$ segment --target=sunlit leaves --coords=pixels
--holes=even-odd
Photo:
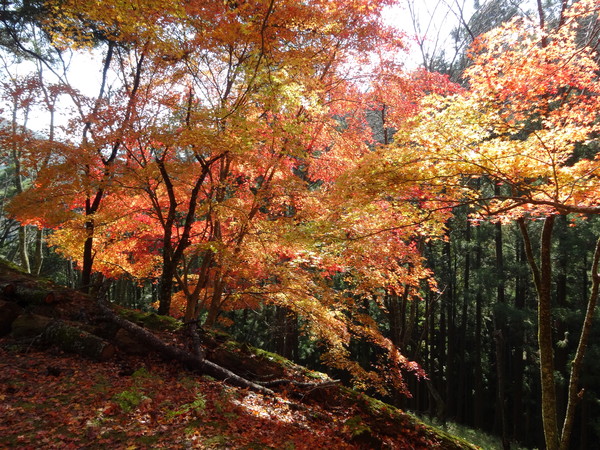
[[[428,93],[458,92],[444,77],[422,72],[411,74],[398,73],[397,52],[402,49],[401,34],[381,23],[382,8],[393,1],[281,1],[231,2],[194,0],[185,2],[69,1],[55,3],[47,29],[59,47],[102,49],[105,58],[97,69],[105,75],[99,98],[70,91],[77,114],[71,117],[69,145],[57,148],[53,161],[39,176],[35,189],[23,196],[15,211],[22,219],[54,228],[51,241],[65,256],[79,261],[84,248],[90,249],[95,270],[108,277],[127,277],[178,284],[171,310],[191,321],[198,320],[200,311],[208,311],[210,326],[222,311],[270,303],[289,309],[307,320],[306,332],[327,347],[330,362],[353,373],[364,384],[377,384],[380,389],[387,380],[379,367],[360,368],[348,359],[350,336],[357,335],[382,348],[394,368],[390,373],[398,389],[404,389],[399,368],[413,368],[361,313],[361,301],[381,291],[418,293],[422,284],[431,288],[430,273],[423,265],[417,244],[441,233],[448,209],[445,203],[428,195],[426,187],[414,185],[408,172],[388,182],[380,181],[379,155],[365,111],[387,107],[386,127],[402,128],[418,108],[418,100]],[[43,197],[46,201],[41,208],[35,206]],[[384,157],[390,162],[395,149]]]
[[[467,71],[470,90],[448,98],[432,97],[428,99],[421,121],[411,138],[424,152],[435,177],[451,181],[463,191],[456,194],[466,200],[480,196],[464,180],[488,177],[501,185],[502,197],[484,202],[484,211],[508,220],[520,215],[594,211],[597,186],[593,180],[600,168],[596,158],[582,159],[580,150],[592,144],[598,131],[599,91],[600,87],[595,49],[578,34],[578,19],[596,20],[595,2],[580,2],[566,14],[564,23],[555,30],[544,29],[524,19],[516,19],[478,38],[473,48],[473,64]]]

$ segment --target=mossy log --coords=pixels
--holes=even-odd
[[[146,346],[142,344],[131,335],[131,333],[120,327],[112,340],[119,349],[127,354],[138,355],[146,354],[148,350]]]
[[[25,338],[30,338],[41,337],[45,329],[53,320],[49,317],[28,313],[19,315],[13,322],[11,336],[18,339]]]
[[[115,347],[111,344],[97,336],[87,332],[81,329],[67,324],[61,321],[53,321],[45,329],[43,335],[44,340],[52,344],[57,346],[66,352],[75,353],[85,357],[103,361],[109,360],[115,353]]]
[[[9,283],[2,286],[2,293],[5,298],[14,300],[19,303],[29,305],[54,304],[58,302],[58,296],[52,291],[42,288],[29,286],[24,284]]]
[[[10,333],[12,328],[12,324],[18,316],[22,313],[23,309],[18,305],[16,303],[0,300],[0,337],[5,336]]]
[[[22,314],[13,321],[11,335],[16,338],[38,338],[39,342],[43,344],[54,345],[66,352],[71,353],[75,353],[85,357],[101,361],[105,361],[111,358],[115,352],[114,346],[101,338],[82,329],[68,324],[62,321],[39,315],[33,314]]]
[[[201,349],[197,349],[192,353],[173,345],[168,344],[149,331],[117,315],[107,306],[99,301],[99,305],[109,319],[125,330],[139,342],[168,360],[173,360],[181,363],[191,369],[196,370],[219,379],[226,380],[233,384],[259,392],[270,395],[275,394],[272,390],[244,378],[221,366],[203,358]]]
[[[282,377],[286,374],[283,366],[275,363],[265,358],[252,353],[249,349],[239,348],[226,344],[222,344],[207,352],[207,357],[215,363],[229,370],[236,371],[242,376],[263,379],[267,377]]]

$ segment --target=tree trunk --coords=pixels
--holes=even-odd
[[[400,318],[399,297],[394,294],[386,293],[384,300],[384,304],[386,308],[388,321],[390,332],[390,339],[395,346],[400,347],[401,345],[401,337],[402,327]]]
[[[11,150],[14,167],[14,178],[15,190],[17,194],[21,194],[23,192],[23,188],[21,168],[21,163],[20,159],[22,150],[19,148],[17,136],[18,132],[17,115],[18,107],[16,97],[13,102],[12,117],[12,146]],[[27,226],[20,225],[18,232],[18,250],[21,268],[29,274],[31,271],[29,261],[27,245]]]
[[[504,349],[505,347],[504,336],[501,328],[495,330],[494,335],[496,359],[497,385],[498,383],[497,394],[498,414],[500,418],[500,422],[503,450],[510,450],[510,441],[508,437],[508,433],[506,407],[506,377],[504,359]]]
[[[512,397],[512,415],[513,435],[516,440],[523,440],[521,433],[528,431],[524,426],[522,417],[524,412],[524,401],[523,403],[525,366],[524,355],[524,343],[525,333],[522,322],[514,323],[511,329],[511,336],[514,343],[514,349],[512,366],[513,368],[511,377],[513,386]],[[514,305],[517,310],[524,310],[526,290],[524,277],[518,274],[515,280],[515,292]],[[518,265],[522,264],[525,260],[525,251],[523,247],[523,241],[519,240],[516,244],[516,260]]]
[[[158,295],[159,301],[158,314],[163,315],[170,315],[171,303],[175,273],[175,268],[173,263],[163,256],[163,269],[160,277]]]
[[[592,267],[592,289],[589,298],[585,317],[577,349],[571,367],[571,371],[569,379],[568,398],[566,413],[561,435],[560,450],[567,450],[569,447],[569,443],[573,425],[576,405],[583,395],[584,391],[579,389],[579,377],[587,344],[593,321],[593,318],[600,288],[600,275],[598,272],[600,261],[600,239],[598,239],[596,246]]]
[[[93,244],[94,224],[93,220],[88,220],[85,224],[87,235],[84,245],[81,278],[81,290],[86,293],[89,293],[92,285],[92,272],[94,256],[93,253]]]
[[[459,340],[460,344],[459,355],[465,355],[467,350],[466,346],[467,344],[468,318],[470,297],[471,253],[471,224],[467,218],[465,232],[465,242],[466,250],[464,256],[463,290],[462,295],[461,323]],[[467,419],[467,399],[470,398],[467,387],[467,374],[468,368],[466,361],[459,365],[457,406],[457,417],[460,422],[465,423]]]
[[[538,301],[538,341],[540,360],[540,372],[542,399],[542,420],[547,450],[558,450],[560,441],[558,428],[556,386],[554,376],[554,360],[552,330],[552,257],[551,253],[552,233],[555,216],[548,216],[544,222],[541,239],[540,254],[540,268],[536,263],[528,233],[523,220],[518,221],[525,241],[527,257],[533,276],[537,291]]]
[[[297,360],[298,354],[298,340],[297,319],[296,314],[287,307],[277,306],[276,309],[276,321],[277,323],[275,336],[276,344],[276,352],[280,355],[290,360]]]
[[[221,310],[222,302],[222,296],[224,284],[223,281],[222,276],[219,269],[215,275],[213,281],[213,293],[210,304],[207,318],[205,324],[209,328],[214,326]]]
[[[31,268],[28,254],[27,241],[27,227],[23,225],[19,227],[19,254],[20,264],[23,270],[27,272],[27,273],[31,273]]]
[[[475,326],[474,359],[474,421],[473,421],[475,428],[481,429],[483,427],[484,409],[484,389],[483,378],[482,355],[482,331],[483,319],[482,308],[483,302],[481,265],[482,257],[482,251],[481,246],[478,246],[476,252],[476,270],[478,274],[478,287],[475,302]]]
[[[44,231],[41,227],[36,230],[35,242],[34,257],[33,264],[31,268],[32,274],[36,276],[39,276],[41,272],[43,261],[43,251]]]
[[[455,288],[454,281],[451,277],[447,290],[446,303],[446,329],[447,334],[446,347],[446,388],[445,392],[446,404],[446,412],[450,418],[456,418],[457,379],[456,381],[456,356],[457,344],[456,329],[457,331],[456,321]],[[456,273],[454,265],[454,256],[449,243],[445,243],[445,250],[449,274]]]
[[[505,336],[509,335],[504,311],[500,316],[496,313],[494,318],[495,326],[495,342],[498,386],[497,401],[499,406],[498,411],[500,419],[502,442],[504,450],[510,449],[510,442],[508,434],[508,423],[506,401],[506,394],[507,390],[506,381],[506,370],[505,365],[506,343]],[[506,304],[504,272],[503,231],[502,224],[498,223],[495,226],[495,248],[497,280],[497,302],[500,306]],[[496,195],[500,195],[500,190],[497,184],[495,190]]]

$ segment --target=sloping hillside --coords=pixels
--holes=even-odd
[[[0,269],[0,441],[0,448],[245,448],[304,449],[325,448],[470,449],[475,447],[424,425],[401,411],[344,387],[326,377],[273,355],[210,334],[201,337],[207,360],[263,387],[263,391],[238,387],[189,368],[150,349],[108,317],[91,297],[35,279],[2,265]],[[128,310],[119,310],[119,319],[133,321],[166,344],[185,351],[184,338],[177,322]]]

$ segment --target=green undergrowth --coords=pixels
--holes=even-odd
[[[502,440],[498,437],[470,427],[452,422],[441,423],[439,420],[428,418],[430,417],[419,415],[415,415],[415,420],[421,421],[431,427],[435,428],[441,432],[446,433],[450,435],[459,437],[480,447],[486,450],[503,450]],[[538,450],[520,446],[518,443],[510,442],[510,448],[513,450]]]

